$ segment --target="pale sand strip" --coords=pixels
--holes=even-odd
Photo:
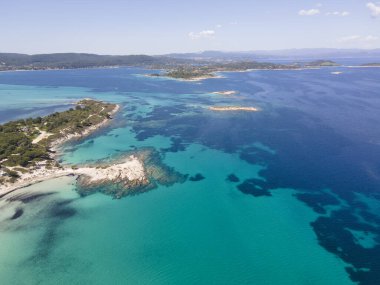
[[[144,167],[141,161],[135,156],[131,155],[122,162],[113,164],[109,166],[101,167],[83,167],[73,170],[73,174],[78,175],[84,175],[88,176],[90,182],[95,183],[103,181],[115,181],[126,180],[130,181],[137,180],[141,180],[145,178],[145,172]]]
[[[95,184],[100,182],[109,181],[109,182],[126,180],[129,181],[134,181],[136,180],[141,181],[145,180],[145,171],[143,163],[136,157],[132,155],[128,157],[119,163],[114,164],[101,167],[94,166],[94,167],[86,166],[88,167],[72,168],[68,167],[60,168],[55,167],[50,169],[43,167],[36,169],[31,172],[21,174],[21,177],[14,183],[9,183],[0,186],[0,194],[5,194],[14,190],[26,187],[36,183],[55,178],[72,175],[77,176],[86,176],[91,184]]]
[[[232,90],[228,91],[222,91],[212,92],[212,94],[221,95],[227,95],[227,96],[231,95],[235,95],[239,92]]]
[[[247,111],[254,112],[261,111],[257,108],[255,107],[251,107],[233,106],[212,106],[207,109],[214,111]]]
[[[38,143],[44,139],[48,138],[50,136],[54,134],[50,133],[49,133],[45,131],[41,130],[37,128],[36,128],[40,133],[32,142],[33,144],[37,144]]]

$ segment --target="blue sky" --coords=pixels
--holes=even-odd
[[[91,52],[105,54],[162,54],[172,52],[189,52],[207,50],[241,51],[246,50],[269,50],[295,48],[380,48],[380,2],[360,0],[330,1],[289,0],[235,0],[231,1],[221,0],[217,1],[197,0],[186,1],[160,0],[55,0],[0,0],[0,7],[0,52],[42,53],[59,52]]]

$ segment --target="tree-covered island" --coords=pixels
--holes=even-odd
[[[222,76],[216,74],[219,72],[241,72],[253,70],[295,70],[307,68],[315,68],[335,66],[340,66],[336,63],[329,60],[320,60],[307,63],[302,63],[282,64],[266,62],[248,61],[215,62],[202,63],[196,64],[182,64],[169,69],[166,68],[164,72],[151,74],[148,76],[155,77],[167,77],[182,80],[195,81],[210,78],[217,78]],[[160,68],[156,64],[155,68]]]

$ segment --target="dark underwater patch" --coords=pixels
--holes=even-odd
[[[164,119],[159,115],[165,109],[158,109],[154,108],[154,112],[142,120],[149,121],[161,120],[159,128],[152,124],[148,125],[137,122],[132,126],[137,138],[141,140],[158,135],[169,137],[180,137],[183,144],[196,143],[228,153],[239,153],[240,158],[251,164],[259,164],[266,167],[259,174],[266,181],[249,179],[238,185],[237,189],[243,193],[257,197],[271,195],[269,190],[279,188],[292,188],[299,191],[297,198],[318,213],[326,215],[326,206],[332,205],[338,206],[338,199],[343,201],[349,208],[357,209],[357,213],[365,220],[372,221],[378,225],[374,232],[380,236],[380,222],[361,205],[357,203],[356,191],[377,199],[374,195],[380,188],[380,183],[372,173],[380,173],[380,148],[376,145],[356,141],[340,134],[326,125],[320,120],[297,109],[281,108],[266,110],[257,114],[240,114],[235,116],[212,116],[199,113],[193,116],[176,116],[170,113],[165,115]],[[351,274],[351,279],[359,280],[363,285],[374,284],[375,280],[369,272],[362,272],[356,275]],[[253,146],[246,146],[255,142],[259,142],[275,150],[273,154]],[[330,236],[334,236],[334,230],[338,233],[344,229],[342,224],[338,223],[331,230]],[[337,234],[335,237],[337,244],[350,236]],[[327,247],[329,242],[322,242],[328,239],[328,235],[320,235],[322,247]],[[342,248],[342,253],[337,256],[350,255],[349,248]],[[380,267],[380,258],[372,259],[373,265]],[[355,264],[353,260],[349,260],[355,270],[361,270]],[[324,218],[333,223],[337,216]],[[328,188],[332,194],[320,190]],[[376,249],[367,249],[369,253]],[[342,219],[350,219],[347,215]],[[352,259],[359,258],[351,255]]]
[[[349,229],[366,232],[378,233],[379,229],[367,224],[360,223],[357,218],[350,209],[343,209],[345,210],[336,211],[331,214],[331,217],[319,217],[315,222],[311,223],[312,226],[317,235],[319,243],[327,250],[339,257],[347,263],[353,266],[346,268],[352,280],[361,284],[378,284],[378,280],[380,280],[379,259],[380,255],[380,245],[378,244],[372,248],[364,248],[355,242],[355,237],[347,230]],[[377,243],[380,242],[379,236],[377,236]]]
[[[81,147],[85,147],[84,148],[88,147],[92,147],[93,146],[95,142],[94,139],[92,139],[88,141],[84,144],[83,143]]]
[[[380,269],[379,246],[369,249],[364,249],[354,242],[354,237],[346,228],[369,231],[380,236],[380,218],[368,210],[365,205],[358,203],[355,192],[359,192],[371,198],[379,200],[380,183],[376,177],[380,171],[380,153],[378,145],[367,141],[379,141],[378,132],[372,130],[370,136],[365,137],[345,136],[338,133],[308,113],[299,111],[300,107],[306,110],[317,109],[327,112],[330,105],[337,109],[358,110],[363,114],[368,111],[368,104],[356,105],[357,99],[353,100],[352,92],[358,93],[361,99],[367,96],[376,105],[378,94],[373,88],[374,82],[378,81],[378,73],[372,74],[368,73],[368,82],[373,86],[362,90],[357,89],[336,94],[327,94],[323,97],[322,92],[303,86],[302,74],[297,71],[297,76],[291,76],[286,71],[279,76],[266,76],[267,72],[256,72],[260,77],[259,81],[272,86],[275,90],[270,97],[256,92],[265,91],[254,84],[244,83],[257,78],[249,74],[229,74],[234,82],[230,89],[238,83],[242,94],[268,102],[266,110],[255,115],[215,116],[199,113],[194,116],[176,116],[186,112],[186,107],[166,108],[154,107],[152,112],[146,117],[129,114],[124,117],[135,121],[132,127],[138,139],[142,140],[157,135],[169,137],[180,137],[183,144],[198,143],[227,153],[238,153],[242,159],[252,164],[265,165],[266,169],[259,173],[266,180],[264,189],[293,188],[300,192],[297,198],[315,211],[325,215],[316,220],[312,225],[321,246],[334,254],[349,264],[348,271],[352,280],[363,285],[378,285]],[[106,91],[115,91],[115,85],[120,91],[137,92],[152,92],[152,88],[143,81],[113,78],[100,71],[93,71],[91,76],[79,76],[90,71],[72,71],[68,70],[57,73],[43,72],[19,74],[13,73],[5,73],[0,80],[5,83],[47,86],[52,85],[89,87],[99,92]],[[161,93],[168,93],[168,97],[174,94],[192,93],[196,90],[215,90],[221,85],[219,80],[209,80],[199,85],[170,81],[157,83]],[[258,141],[277,151],[275,156],[248,146]],[[342,200],[343,208],[331,212],[331,216],[326,216],[325,206],[336,205],[335,196]],[[378,114],[366,123],[368,129],[376,130],[378,119]],[[295,108],[278,108],[274,111],[270,105],[274,102]],[[134,97],[132,102],[138,105],[150,105],[139,97]],[[359,80],[356,74],[348,74],[344,75],[353,81]],[[314,71],[307,71],[308,81],[313,75]],[[199,104],[202,100],[197,96],[193,103]],[[329,188],[334,195],[320,191]],[[154,123],[148,126],[141,124],[145,121]],[[154,127],[155,121],[160,121],[160,127]],[[185,100],[178,96],[176,104]],[[338,96],[343,99],[338,101],[333,96]],[[353,128],[352,123],[347,123],[349,128]],[[177,146],[170,150],[180,150]],[[251,99],[242,102],[252,103]],[[320,86],[322,81],[314,82]]]
[[[194,182],[203,180],[206,178],[200,173],[195,174],[197,175],[191,176],[190,175],[189,180]]]
[[[46,229],[36,247],[32,256],[25,261],[31,266],[35,266],[39,263],[48,262],[49,255],[51,254],[59,241],[64,238],[65,234],[61,232],[58,234],[59,228],[66,219],[69,219],[76,215],[77,213],[76,209],[70,206],[70,203],[74,201],[75,200],[71,199],[67,200],[58,200],[53,202],[45,211],[41,212],[46,217],[43,217],[47,223]]]
[[[266,165],[267,161],[273,159],[273,155],[256,147],[247,147],[243,149],[243,150],[240,154],[240,158],[252,164],[262,165]]]
[[[256,197],[267,196],[272,196],[272,194],[264,187],[260,180],[256,179],[247,179],[242,183],[237,186],[237,189],[243,193],[246,194],[252,195]]]
[[[231,173],[233,174],[229,174],[226,179],[227,181],[235,183],[240,182],[239,176],[238,178],[235,174]]]
[[[168,148],[161,149],[165,152],[175,152],[184,151],[186,150],[187,144],[183,143],[183,140],[179,138],[171,138],[171,142],[172,142],[171,146]]]
[[[62,207],[67,206],[73,202],[74,201],[76,200],[74,199],[66,199],[64,200],[60,200],[55,202],[56,207]]]
[[[22,216],[24,212],[25,211],[21,208],[16,208],[16,210],[12,217],[11,216],[10,220],[15,220]]]
[[[316,212],[320,214],[326,214],[326,211],[325,206],[335,205],[339,205],[340,203],[338,199],[326,193],[321,192],[319,193],[298,193],[294,195],[298,198],[298,199],[306,204],[310,207]]]
[[[32,193],[28,193],[18,194],[11,197],[6,200],[10,202],[19,201],[26,204],[31,202],[40,200],[49,196],[56,194],[56,192],[50,192],[46,193],[35,193],[37,194]]]
[[[50,211],[50,215],[53,217],[59,218],[62,219],[62,218],[65,219],[73,216],[76,214],[76,210],[73,208],[56,207]]]

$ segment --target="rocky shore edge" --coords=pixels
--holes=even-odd
[[[159,185],[170,185],[177,182],[182,182],[186,180],[186,176],[176,172],[162,163],[160,155],[157,151],[152,148],[147,148],[134,151],[133,153],[125,154],[121,157],[108,161],[99,162],[95,164],[78,166],[72,165],[61,165],[56,161],[59,156],[57,151],[66,143],[70,141],[83,138],[106,126],[115,114],[120,110],[120,106],[116,105],[114,109],[108,113],[108,117],[98,124],[86,128],[81,132],[64,134],[60,137],[49,144],[50,154],[53,164],[49,160],[39,162],[34,166],[21,173],[19,178],[13,183],[10,182],[0,185],[0,197],[4,196],[11,192],[43,181],[66,176],[76,176],[77,188],[80,195],[86,195],[99,191],[117,198],[136,194],[150,190],[155,188]]]

